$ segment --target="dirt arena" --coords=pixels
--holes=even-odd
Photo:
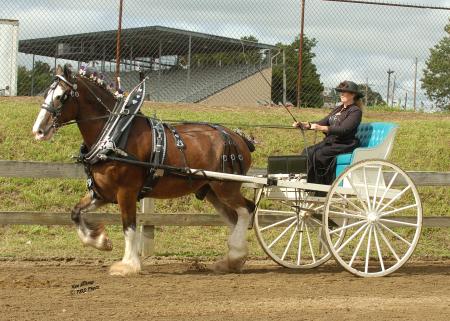
[[[221,320],[432,320],[449,320],[450,310],[450,261],[420,261],[412,262],[390,277],[371,279],[358,278],[349,274],[331,262],[313,271],[294,271],[279,267],[268,261],[250,261],[244,273],[223,275],[213,273],[209,262],[149,259],[145,260],[142,275],[126,278],[108,276],[107,271],[110,262],[70,260],[20,261],[0,261],[0,320]]]

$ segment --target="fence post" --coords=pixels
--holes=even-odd
[[[154,233],[155,227],[152,225],[140,225],[140,253],[142,257],[146,257],[154,255]],[[141,213],[145,215],[148,214],[152,214],[154,211],[154,203],[153,199],[149,198],[144,198],[141,202]]]

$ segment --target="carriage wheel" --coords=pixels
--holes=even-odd
[[[265,187],[259,191],[257,199],[257,209],[255,213],[254,223],[254,227],[258,241],[267,255],[280,265],[288,268],[303,269],[308,269],[316,267],[324,263],[331,257],[326,244],[323,238],[323,225],[321,221],[321,217],[323,212],[323,200],[321,203],[309,201],[310,193],[302,190],[293,188],[285,189],[277,187]],[[344,230],[340,235],[345,234]]]
[[[388,275],[404,265],[412,254],[418,242],[422,224],[422,207],[418,191],[414,184],[407,174],[397,166],[384,160],[367,160],[352,165],[337,178],[331,187],[327,197],[323,220],[324,226],[328,227],[328,218],[347,218],[348,220],[344,225],[332,231],[325,229],[325,237],[332,255],[347,270],[356,275],[364,277],[375,277]],[[332,246],[337,233],[345,229],[346,233],[342,243],[338,246]]]

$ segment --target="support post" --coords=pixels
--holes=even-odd
[[[160,94],[162,86],[161,85],[161,66],[162,48],[162,43],[160,39],[159,43],[158,60],[158,77],[157,90],[156,101],[160,101],[161,100],[161,96]]]
[[[191,64],[191,54],[192,40],[192,36],[190,35],[189,34],[188,51],[187,72],[186,87],[185,102],[188,102],[188,97],[190,92],[190,88]]]
[[[287,99],[286,96],[286,60],[285,51],[283,48],[283,102],[282,100],[284,106],[286,106]]]
[[[154,255],[154,237],[155,227],[152,225],[140,225],[140,253],[141,257],[146,257]],[[146,215],[154,213],[154,204],[153,199],[149,198],[144,198],[141,202],[141,214]]]
[[[389,106],[390,89],[390,84],[391,74],[395,72],[389,69],[387,72],[388,73],[388,77],[387,92],[386,101],[386,105]]]
[[[414,112],[416,112],[416,108],[417,88],[417,75],[418,63],[418,59],[416,56],[415,61],[415,66],[414,83],[413,101]]]
[[[31,89],[30,96],[34,96],[34,91],[35,75],[35,54],[33,54],[32,57],[32,65],[31,82]]]
[[[303,53],[304,33],[304,29],[305,7],[305,0],[301,0],[301,22],[300,35],[299,44],[298,59],[297,92],[297,107],[300,107],[301,103],[301,97],[302,81],[302,77],[303,69],[302,71]]]

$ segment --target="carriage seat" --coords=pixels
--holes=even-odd
[[[370,159],[374,158],[381,159],[387,159],[391,153],[396,132],[398,127],[395,123],[381,122],[375,122],[371,123],[363,123],[359,125],[356,136],[360,141],[360,146],[351,153],[338,155],[336,159],[336,177],[338,177],[349,165],[365,159]]]

